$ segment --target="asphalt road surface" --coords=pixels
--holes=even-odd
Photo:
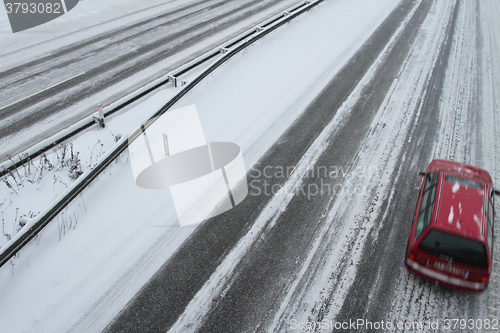
[[[326,332],[334,331],[367,332],[414,332],[445,331],[444,320],[453,318],[483,320],[500,316],[500,266],[495,264],[488,289],[482,294],[465,293],[438,286],[406,272],[403,263],[406,244],[421,181],[417,174],[434,158],[446,158],[486,167],[498,182],[500,171],[495,164],[500,145],[494,134],[500,126],[500,118],[495,115],[497,82],[500,77],[495,61],[499,54],[500,8],[493,0],[402,0],[352,57],[331,79],[297,119],[248,172],[249,193],[246,199],[232,210],[201,223],[108,325],[104,332]],[[108,33],[0,74],[0,138],[7,138],[35,124],[40,124],[64,110],[75,110],[73,120],[95,110],[78,110],[76,106],[105,90],[192,48],[191,58],[213,46],[203,42],[212,37],[216,40],[225,40],[253,17],[262,17],[262,12],[277,12],[291,2],[263,0],[228,1],[212,0],[192,3],[175,11]],[[126,286],[120,278],[69,331],[88,330],[103,311]],[[461,331],[475,332],[492,331],[473,328]],[[495,247],[499,248],[500,232],[498,227]],[[429,327],[431,322],[440,324],[440,330]],[[131,270],[141,270],[141,266],[131,264]]]
[[[479,317],[479,297],[432,285],[424,280],[408,275],[403,267],[404,252],[421,180],[416,176],[432,158],[432,148],[442,134],[440,102],[444,99],[446,74],[455,51],[453,41],[461,36],[456,23],[472,7],[472,20],[479,18],[479,6],[469,2],[451,1],[432,12],[435,0],[402,1],[344,68],[340,71],[300,117],[247,175],[250,186],[250,196],[233,210],[204,222],[130,302],[107,328],[106,332],[190,332],[240,332],[291,331],[294,317],[310,321],[362,319],[374,322],[410,315],[422,321],[454,315],[470,318]],[[400,109],[401,119],[385,120],[378,112],[389,93],[399,94],[412,79],[414,83],[409,100],[401,98]],[[474,144],[479,141],[476,127],[481,117],[477,89],[475,85],[468,100],[470,111],[465,129]],[[313,195],[310,190],[331,189],[350,182],[355,185],[372,184],[346,195]],[[321,176],[325,169],[333,166],[346,172],[339,177]],[[280,199],[272,190],[293,186],[294,194]],[[467,160],[481,160],[480,153],[470,152],[479,147],[471,146],[461,157]],[[442,34],[425,27],[433,20],[441,22]],[[294,173],[282,177],[274,172],[281,167],[295,169]],[[377,186],[377,178],[384,179],[385,192]],[[373,163],[374,173],[367,174],[375,158],[382,163]],[[242,239],[251,240],[251,247],[242,245]],[[372,331],[364,326],[350,331]],[[347,117],[340,114],[347,102]],[[251,227],[263,223],[256,234]],[[358,181],[350,175],[359,172]],[[301,175],[304,166],[309,172]],[[394,150],[391,142],[399,143]],[[479,68],[472,70],[478,76]]]

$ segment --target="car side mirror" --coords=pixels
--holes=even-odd
[[[422,177],[425,177],[426,175],[426,173],[424,172],[419,172],[418,175]]]

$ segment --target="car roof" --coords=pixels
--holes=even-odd
[[[428,165],[427,172],[445,171],[449,171],[454,172],[467,176],[477,178],[489,184],[493,183],[492,182],[491,177],[487,171],[478,167],[466,164],[453,161],[439,159],[435,159]]]
[[[485,202],[485,191],[487,184],[482,180],[478,178],[453,171],[446,171],[438,170],[438,184],[441,184],[437,189],[439,194],[434,226],[441,230],[464,236],[468,238],[485,241],[483,226],[485,214],[484,210]]]

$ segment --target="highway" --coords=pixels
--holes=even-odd
[[[408,273],[403,264],[407,239],[421,183],[418,172],[424,170],[433,158],[451,159],[486,168],[499,188],[500,119],[498,115],[500,76],[500,5],[494,0],[397,0],[387,16],[350,55],[346,48],[337,59],[347,59],[337,71],[333,63],[324,74],[334,73],[320,86],[304,89],[299,96],[291,96],[290,79],[301,81],[294,68],[285,68],[281,84],[289,89],[283,94],[279,83],[272,86],[277,96],[261,93],[268,88],[264,83],[282,70],[277,65],[248,83],[240,68],[258,59],[271,62],[266,41],[288,36],[292,45],[303,38],[279,33],[288,28],[298,32],[326,12],[349,2],[326,0],[288,25],[283,25],[217,71],[175,105],[199,104],[206,131],[214,137],[228,127],[229,139],[239,140],[246,162],[258,155],[256,163],[247,164],[248,197],[239,205],[194,227],[180,228],[163,196],[136,187],[125,154],[94,181],[85,196],[88,206],[68,209],[82,212],[78,228],[57,245],[68,250],[80,231],[87,234],[73,252],[82,261],[81,270],[92,282],[46,278],[49,285],[64,284],[65,294],[47,306],[51,324],[72,332],[99,330],[115,332],[450,332],[443,326],[446,319],[500,319],[500,263],[495,259],[489,287],[483,294],[466,293],[439,286]],[[264,11],[278,12],[292,3],[263,0],[227,1],[214,0],[196,3],[65,49],[29,64],[0,73],[0,137],[7,138],[66,109],[77,110],[77,105],[146,69],[191,49],[187,58],[169,64],[171,69],[239,32]],[[256,116],[242,126],[220,108],[251,103]],[[27,276],[38,268],[24,268],[25,260],[43,261],[33,249],[17,258],[15,274]],[[275,139],[267,132],[256,138],[244,131],[259,130],[258,121],[267,122],[269,133],[283,122],[288,127]],[[287,109],[277,117],[267,118],[244,94],[260,100],[255,105]],[[295,119],[293,106],[277,105],[279,99],[295,104],[308,101]],[[64,119],[56,127],[93,112],[90,108]],[[72,316],[59,321],[58,307],[66,306]],[[330,57],[307,48],[311,59]],[[330,38],[317,29],[313,41]],[[491,329],[466,328],[461,332],[487,332]],[[500,228],[496,228],[495,247],[500,247]],[[10,273],[0,276],[12,286]],[[214,35],[213,43],[199,43]],[[43,136],[57,130],[51,126]],[[77,299],[76,292],[89,294]],[[243,86],[231,91],[227,86]],[[147,274],[158,261],[158,268]],[[92,244],[102,245],[88,250]]]
[[[479,83],[481,76],[479,43],[468,34],[475,34],[481,8],[471,1],[402,1],[369,39],[248,174],[251,195],[234,210],[203,223],[130,302],[107,328],[107,332],[171,331],[176,332],[292,332],[292,322],[350,321],[358,318],[373,322],[406,320],[423,323],[431,319],[460,318],[484,318],[495,306],[484,306],[491,298],[459,292],[436,286],[408,274],[402,266],[407,236],[414,211],[421,179],[417,175],[434,156],[444,156],[482,164],[482,138],[477,129],[488,115],[481,112]],[[277,173],[281,168],[295,170],[284,177]],[[460,97],[459,101],[449,90],[452,85]],[[352,331],[373,331],[363,326]],[[328,172],[341,169],[334,177]],[[453,108],[443,102],[452,100]]]
[[[79,43],[67,46],[33,60],[0,72],[0,139],[8,144],[2,145],[1,161],[22,151],[96,111],[96,104],[109,105],[144,85],[190,61],[251,27],[298,2],[292,0],[280,1],[258,0],[230,1],[213,0],[192,2],[179,8],[133,24],[107,32]],[[30,135],[15,136],[29,130]],[[44,123],[42,129],[33,125]]]

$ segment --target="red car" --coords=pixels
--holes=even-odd
[[[425,278],[450,287],[470,291],[483,291],[487,287],[492,267],[493,257],[494,231],[494,195],[500,192],[493,189],[491,178],[487,171],[473,166],[446,160],[432,160],[425,173],[420,173],[423,178],[422,186],[408,240],[405,262],[405,266],[410,272]]]

